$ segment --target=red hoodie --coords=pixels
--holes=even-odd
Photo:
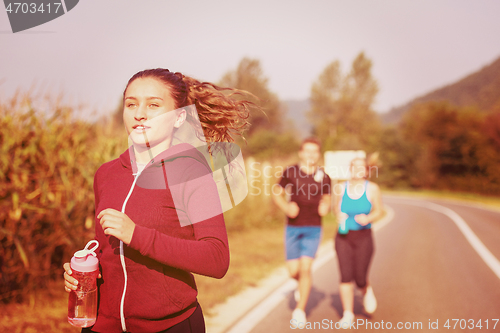
[[[211,174],[211,170],[202,154],[195,148],[187,144],[179,144],[155,157],[142,172],[137,173],[132,146],[117,159],[104,164],[97,171],[94,180],[96,215],[105,208],[112,208],[123,212],[136,224],[131,243],[127,246],[113,236],[105,235],[96,218],[96,239],[100,242],[99,255],[102,277],[99,283],[99,303],[97,320],[92,330],[98,332],[157,332],[168,328],[188,318],[195,311],[197,291],[193,273],[219,278],[224,277],[229,265],[229,251],[226,231],[217,189]]]

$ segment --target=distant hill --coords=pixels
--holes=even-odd
[[[291,120],[296,128],[300,133],[302,138],[305,138],[311,134],[312,125],[309,121],[306,116],[307,110],[308,112],[310,108],[310,104],[309,100],[286,100],[281,102],[286,106],[287,112],[287,118]]]
[[[484,111],[490,111],[496,107],[500,107],[500,57],[492,63],[456,82],[439,89],[433,91],[423,96],[418,97],[406,104],[392,109],[387,113],[381,115],[382,122],[386,124],[395,123],[400,121],[404,113],[408,111],[413,104],[421,102],[436,101],[448,101],[453,104],[459,106],[475,106]]]

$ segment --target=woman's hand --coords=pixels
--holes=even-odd
[[[371,221],[366,214],[358,214],[357,216],[356,214],[354,218],[357,223],[364,226],[370,223]]]
[[[285,212],[288,217],[293,218],[297,217],[299,213],[300,210],[299,207],[296,202],[291,201],[291,202],[288,203],[286,212]]]
[[[63,266],[63,267],[65,271],[64,275],[65,283],[65,288],[66,292],[69,292],[77,289],[78,281],[78,280],[72,277],[71,276],[72,272],[69,263],[65,263]]]
[[[133,234],[135,227],[135,223],[125,214],[121,212],[114,209],[109,208],[103,210],[99,213],[97,217],[103,230],[106,235],[110,235],[115,237],[122,241],[126,244],[129,245],[132,239]]]
[[[336,214],[337,221],[347,220],[349,216],[347,213],[342,212],[339,210]]]
[[[70,263],[65,263],[63,266],[64,270],[65,270],[64,274],[65,284],[65,288],[66,292],[71,292],[72,290],[76,290],[78,286],[78,280],[72,277],[72,271],[70,267]],[[98,278],[101,278],[101,274],[99,272]]]

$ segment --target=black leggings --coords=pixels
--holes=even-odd
[[[367,283],[368,268],[374,251],[374,247],[371,229],[363,229],[361,230],[351,230],[345,235],[341,235],[337,233],[335,240],[335,248],[337,255],[341,277],[341,282],[345,284],[354,280],[359,288],[364,288]]]
[[[206,332],[205,328],[205,324],[203,315],[202,310],[198,303],[196,309],[191,316],[179,323],[165,330],[157,333],[204,333]],[[82,333],[88,333],[95,332],[88,328],[86,329],[82,329]]]
[[[198,304],[196,309],[192,315],[183,321],[159,333],[204,333],[206,332],[205,328],[205,324],[203,315],[202,310],[199,304]]]

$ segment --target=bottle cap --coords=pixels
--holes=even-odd
[[[73,257],[71,260],[71,268],[77,271],[84,272],[91,272],[99,269],[99,262],[94,251],[98,248],[99,244],[97,240],[93,240],[88,242],[84,249],[75,252]],[[96,244],[93,248],[89,249],[89,246],[94,243]]]

